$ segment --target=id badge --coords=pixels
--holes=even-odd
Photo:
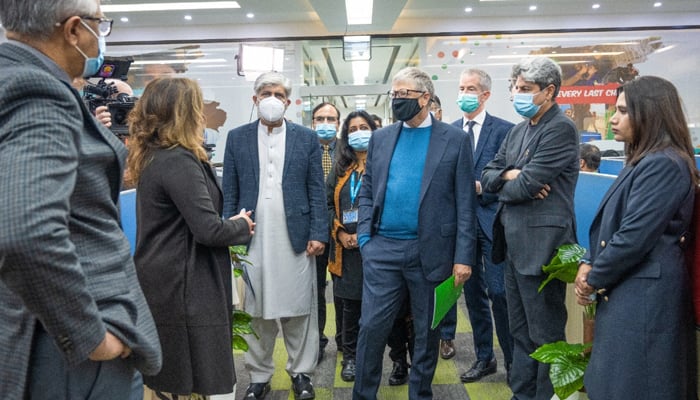
[[[343,224],[356,223],[358,222],[358,209],[356,208],[355,208],[343,211]]]

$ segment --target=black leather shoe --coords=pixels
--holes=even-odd
[[[393,364],[393,368],[391,374],[389,378],[389,385],[394,386],[406,384],[408,380],[409,370],[408,372],[409,366],[406,361],[395,361]]]
[[[264,397],[270,392],[271,388],[269,381],[262,383],[251,383],[248,387],[246,391],[245,399],[258,400],[264,399]]]
[[[477,360],[470,369],[460,376],[460,380],[465,383],[473,382],[477,381],[486,376],[495,373],[497,369],[497,363],[495,358],[488,361]]]
[[[346,382],[351,382],[355,380],[355,371],[356,367],[355,360],[351,359],[342,361],[341,379]]]
[[[305,374],[299,374],[292,378],[292,387],[294,394],[295,400],[309,400],[315,398],[315,392],[309,376]]]
[[[440,343],[440,354],[441,358],[446,359],[450,359],[454,357],[456,353],[453,342],[452,340],[441,340]]]

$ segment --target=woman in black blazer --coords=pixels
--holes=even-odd
[[[693,334],[688,272],[681,243],[690,223],[695,192],[699,178],[693,155],[693,148],[681,101],[674,85],[661,78],[649,76],[631,81],[619,88],[615,114],[610,118],[615,140],[626,142],[626,165],[603,199],[590,228],[590,250],[580,265],[575,288],[579,303],[585,305],[597,300],[596,326],[590,362],[585,374],[585,385],[590,399],[633,399],[666,400],[695,399],[695,340]]]
[[[201,90],[195,81],[184,78],[159,78],[149,83],[129,118],[130,128],[128,166],[132,178],[137,184],[137,237],[134,257],[139,280],[155,320],[163,352],[163,368],[157,376],[144,376],[144,383],[150,388],[165,395],[188,395],[193,393],[204,395],[232,393],[235,377],[231,343],[232,287],[231,264],[228,246],[247,243],[253,233],[254,224],[245,211],[229,219],[222,219],[222,194],[202,143],[205,125]]]

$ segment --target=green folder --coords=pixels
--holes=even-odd
[[[455,287],[454,282],[455,278],[453,274],[446,280],[435,288],[434,297],[433,319],[431,329],[435,329],[448,312],[457,301],[462,293],[464,283],[461,284]]]

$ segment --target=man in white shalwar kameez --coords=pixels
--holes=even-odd
[[[224,160],[223,186],[225,203],[224,214],[228,218],[242,208],[253,210],[256,234],[249,247],[249,259],[253,265],[246,268],[245,311],[253,316],[252,326],[261,339],[250,335],[246,339],[250,347],[245,357],[251,383],[246,392],[246,399],[262,399],[270,390],[269,382],[274,372],[273,352],[279,324],[288,354],[286,369],[292,379],[292,389],[297,400],[313,399],[315,395],[310,376],[317,364],[319,335],[317,320],[315,255],[322,253],[327,239],[327,224],[321,153],[316,134],[311,130],[285,120],[284,113],[289,102],[291,87],[288,79],[277,73],[266,73],[256,80],[254,101],[258,108],[259,120],[232,130],[228,137]]]

